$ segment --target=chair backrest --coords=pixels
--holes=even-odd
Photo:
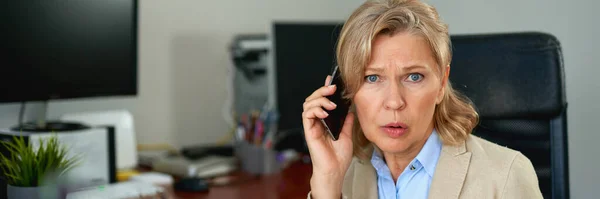
[[[472,134],[496,143],[519,151],[531,160],[535,168],[544,198],[569,198],[568,176],[566,103],[563,62],[560,44],[554,36],[548,34],[536,32],[520,32],[477,35],[455,35],[451,36],[453,56],[451,64],[450,80],[454,88],[469,97],[475,105],[480,116],[480,122]]]

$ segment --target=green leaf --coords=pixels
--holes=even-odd
[[[35,150],[31,142],[26,142],[23,136],[13,136],[13,141],[0,141],[1,145],[10,153],[10,157],[0,153],[0,168],[6,178],[8,183],[15,186],[24,186],[28,187],[41,185],[46,177],[51,174],[57,173],[61,175],[75,167],[80,160],[80,156],[76,155],[68,159],[68,149],[60,143],[55,134],[46,139],[39,139],[39,147]]]

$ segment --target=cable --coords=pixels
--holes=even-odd
[[[26,104],[24,100],[23,102],[21,102],[20,110],[19,112],[19,116],[18,120],[19,128],[23,128],[23,120],[25,108]]]
[[[227,124],[229,128],[235,129],[237,125],[235,121],[234,110],[233,105],[234,107],[234,78],[236,70],[235,65],[235,63],[230,63],[228,65],[226,73],[226,80],[225,84],[226,94],[226,98],[223,105],[221,110],[222,112],[222,116],[224,120]]]

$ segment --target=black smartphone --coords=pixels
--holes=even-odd
[[[326,97],[331,101],[337,105],[335,109],[329,110],[324,109],[329,115],[321,121],[325,127],[325,130],[329,133],[333,140],[337,140],[344,124],[345,119],[350,107],[350,102],[342,98],[342,93],[345,89],[345,85],[344,85],[339,72],[338,66],[334,66],[330,76],[332,77],[327,85],[331,85],[335,84],[337,88],[334,94]]]

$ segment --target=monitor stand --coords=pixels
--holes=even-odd
[[[25,109],[26,102],[22,103],[20,112],[19,117],[19,123],[10,129],[13,131],[22,132],[40,132],[38,133],[47,132],[61,132],[82,130],[86,129],[90,129],[91,127],[79,122],[71,121],[49,120],[46,119],[46,115],[48,107],[48,101],[44,101],[43,106],[37,120],[34,122],[30,122],[22,123],[23,116]]]
[[[56,132],[73,131],[80,130],[89,129],[90,127],[81,123],[61,121],[47,121],[38,123],[30,122],[24,123],[11,128],[12,131],[35,132]]]

